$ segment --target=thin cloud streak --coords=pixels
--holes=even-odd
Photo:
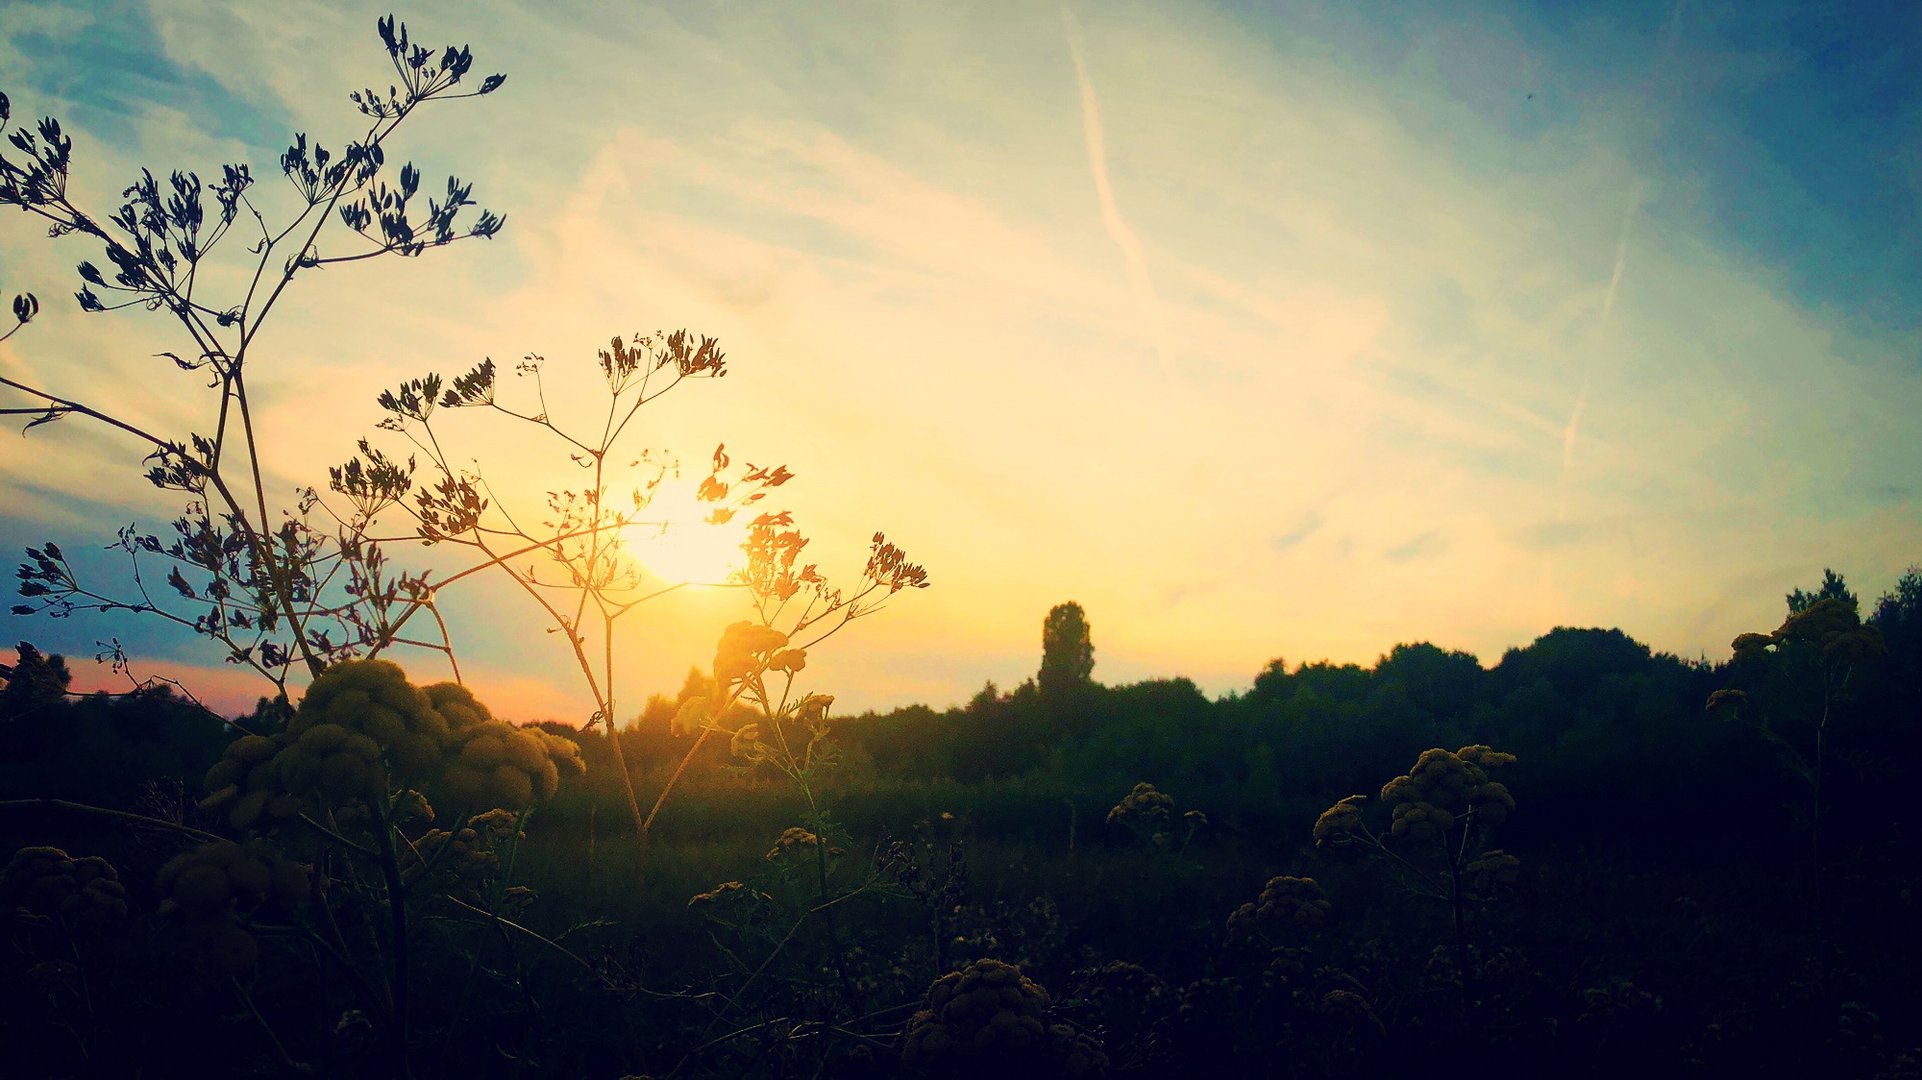
[[[1120,212],[1114,197],[1108,171],[1104,129],[1097,96],[1085,66],[1078,25],[1071,11],[1063,6],[1062,13],[1066,36],[1079,88],[1088,157],[1103,224],[1122,253],[1131,285],[1142,303],[1150,323],[1149,328],[1164,376],[1172,383],[1176,378],[1165,320],[1139,237]]]
[[[1624,274],[1631,228],[1642,197],[1643,185],[1638,184],[1631,195],[1622,217],[1613,267],[1594,333],[1594,341],[1599,348],[1613,313]],[[1559,503],[1558,520],[1565,519],[1568,501],[1568,486],[1581,419],[1588,402],[1592,385],[1592,360],[1585,367],[1582,386],[1563,432],[1562,460],[1559,481]]]

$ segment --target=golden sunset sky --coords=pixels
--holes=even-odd
[[[933,581],[823,646],[807,674],[846,709],[963,701],[988,679],[1008,687],[1035,671],[1044,613],[1071,598],[1088,610],[1102,682],[1185,674],[1214,694],[1245,688],[1269,659],[1372,662],[1398,642],[1429,640],[1491,662],[1556,625],[1619,627],[1657,649],[1720,660],[1735,634],[1779,623],[1783,593],[1837,567],[1870,602],[1922,555],[1922,217],[1922,101],[1911,60],[1922,36],[1913,8],[1834,19],[1791,3],[1680,5],[1395,5],[1367,14],[1343,4],[524,4],[488,1],[401,10],[417,40],[473,46],[475,74],[507,73],[498,94],[426,108],[388,149],[421,165],[429,191],[455,172],[508,224],[499,238],[301,277],[249,368],[278,488],[321,482],[380,418],[373,396],[411,376],[546,355],[556,415],[591,414],[595,352],[612,335],[684,326],[722,340],[732,372],[650,405],[633,445],[793,468],[777,502],[794,510],[824,571],[854,575],[877,528],[927,566]],[[384,5],[0,3],[0,81],[18,121],[52,113],[75,135],[75,185],[103,214],[134,173],[250,162],[269,201],[290,196],[275,162],[295,130],[336,146],[360,130],[347,91],[392,80],[373,25]],[[37,293],[48,310],[0,349],[0,370],[178,432],[206,424],[197,382],[152,354],[181,344],[159,315],[80,313],[73,265],[98,251],[0,214],[0,291]],[[139,478],[138,449],[71,418],[0,445],[0,542],[96,549],[130,520],[158,526],[176,510]],[[448,598],[467,679],[505,714],[582,720],[591,706],[536,610],[500,579]],[[621,644],[623,717],[709,659],[722,626],[747,614],[739,592],[687,590],[629,619]],[[262,689],[194,640],[125,618],[13,619],[11,635],[81,658],[110,636],[217,701],[247,703]],[[496,487],[532,507],[580,476],[561,449],[483,423],[449,425]],[[104,583],[124,570],[108,553],[87,556]],[[424,680],[447,671],[419,653],[403,660]]]

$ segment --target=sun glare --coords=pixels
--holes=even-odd
[[[662,483],[649,504],[627,530],[628,551],[641,567],[644,579],[652,577],[656,584],[724,584],[745,559],[742,548],[752,514],[740,513],[723,524],[710,524],[708,518],[716,506],[697,500],[695,483],[671,479]]]

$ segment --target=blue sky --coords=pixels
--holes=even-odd
[[[406,377],[530,351],[587,361],[611,333],[685,324],[724,339],[735,373],[662,404],[643,440],[700,460],[716,442],[799,473],[789,496],[827,566],[858,564],[876,527],[928,564],[936,585],[849,629],[809,669],[848,705],[948,702],[1031,673],[1047,607],[1072,597],[1089,610],[1103,680],[1186,673],[1217,693],[1245,686],[1269,658],[1371,661],[1398,642],[1425,639],[1493,659],[1555,625],[1617,625],[1661,650],[1719,656],[1735,633],[1774,625],[1783,593],[1834,565],[1871,598],[1922,555],[1922,499],[1914,475],[1922,402],[1922,82],[1913,74],[1922,14],[1904,4],[1442,5],[559,5],[537,16],[515,4],[471,3],[401,12],[421,39],[471,42],[480,68],[510,75],[501,93],[425,115],[405,147],[430,176],[457,170],[510,224],[501,238],[402,266],[358,266],[303,285],[260,369],[276,480],[313,483],[375,422],[372,394]],[[58,114],[78,135],[78,182],[104,206],[134,168],[248,160],[267,177],[290,129],[333,140],[350,129],[346,90],[385,79],[369,5],[0,4],[0,82],[19,115]],[[65,299],[82,248],[0,218],[0,289],[37,291],[51,311],[0,350],[0,365],[58,388],[164,386],[130,406],[156,424],[194,425],[192,389],[147,368],[166,328],[136,315],[82,318]],[[129,448],[68,423],[0,453],[1,542],[109,540],[116,523],[169,513],[138,481]],[[458,600],[474,679],[529,713],[572,715],[581,697],[515,597],[492,587]],[[736,596],[676,597],[624,643],[633,686],[669,690],[739,609]],[[16,621],[15,634],[78,655],[115,633],[160,663],[206,678],[207,652],[127,626]],[[504,485],[552,486],[536,454],[487,461]]]

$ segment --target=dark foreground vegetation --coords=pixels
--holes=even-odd
[[[268,704],[242,721],[253,744],[166,693],[68,698],[61,660],[24,647],[1,694],[8,850],[23,848],[0,883],[7,910],[3,1017],[20,1075],[177,1075],[217,1053],[220,1074],[948,1076],[995,1070],[1019,1075],[1919,1075],[1922,1002],[1917,995],[1915,791],[1922,751],[1922,575],[1913,571],[1862,620],[1839,579],[1791,598],[1785,622],[1711,665],[1653,653],[1617,630],[1557,629],[1484,670],[1470,655],[1405,644],[1373,668],[1273,662],[1246,693],[1211,701],[1182,678],[1108,688],[1092,681],[1092,650],[1079,608],[1051,617],[1041,671],[1009,694],[986,688],[964,708],[916,707],[831,721],[803,750],[775,732],[704,745],[646,845],[638,845],[606,739],[555,722],[520,730],[528,745],[476,749],[492,730],[477,703],[443,685],[430,701],[457,734],[452,767],[422,786],[434,810],[320,776],[299,815],[214,790],[236,781],[235,746],[264,747],[272,733],[351,725],[394,688],[312,695],[292,718]],[[714,684],[696,673],[619,736],[643,796],[657,792],[698,736],[676,728]],[[368,809],[392,821],[401,854],[382,853]],[[479,757],[499,766],[457,781],[453,769]],[[16,801],[43,796],[119,814]]]

